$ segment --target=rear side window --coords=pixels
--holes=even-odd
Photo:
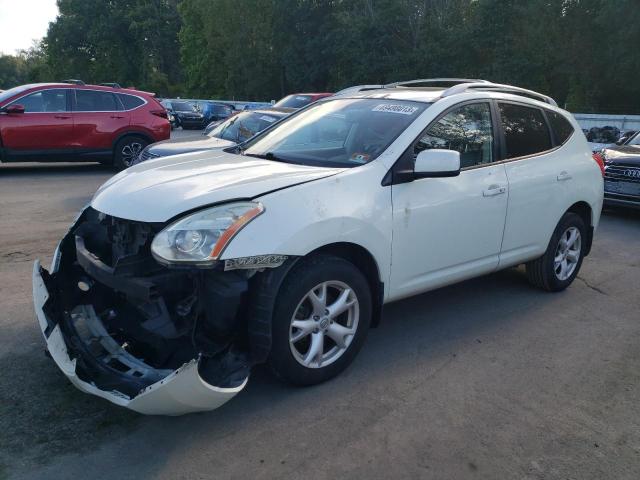
[[[499,108],[501,116],[501,123],[505,138],[506,148],[506,154],[505,158],[510,159],[540,153],[548,150],[552,148],[550,133],[541,109],[512,104],[499,103]]]
[[[93,90],[76,90],[76,111],[92,112],[117,111],[119,108],[114,94],[110,92]]]
[[[139,107],[145,103],[144,100],[139,97],[131,95],[125,94],[116,94],[124,107],[125,110],[131,110]]]
[[[26,96],[12,103],[23,105],[27,113],[63,112],[67,110],[66,89],[51,89],[36,92]]]
[[[548,110],[546,112],[551,128],[554,133],[555,138],[558,145],[562,145],[567,141],[574,131],[573,127],[569,121],[562,115],[556,112]]]

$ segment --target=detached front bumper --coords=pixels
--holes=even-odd
[[[144,414],[179,415],[192,412],[212,410],[224,404],[244,388],[248,380],[248,376],[239,385],[232,388],[221,388],[208,383],[200,376],[199,367],[202,361],[201,357],[190,360],[174,371],[152,371],[152,375],[160,376],[158,380],[134,394],[124,394],[116,388],[110,390],[98,388],[90,379],[83,379],[78,375],[77,364],[79,359],[84,362],[96,364],[96,359],[85,353],[76,351],[70,355],[68,335],[64,332],[63,319],[55,305],[55,299],[51,297],[44,278],[45,272],[36,260],[33,271],[33,297],[35,311],[51,357],[62,371],[77,388],[84,392],[99,396],[115,404]],[[111,338],[102,325],[93,323],[93,339],[111,349],[115,358],[119,354],[112,349],[121,348]],[[131,371],[138,375],[142,376],[152,369],[123,351],[122,356],[132,359]],[[60,251],[56,250],[51,271],[55,272],[60,261]],[[95,367],[108,369],[101,365]]]

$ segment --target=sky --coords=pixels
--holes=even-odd
[[[46,34],[49,22],[54,21],[58,11],[56,0],[0,0],[0,53],[7,54],[15,54],[18,50],[27,49],[32,46],[33,40],[39,40]]]

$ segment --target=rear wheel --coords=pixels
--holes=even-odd
[[[328,255],[319,255],[298,264],[286,278],[279,292],[273,319],[273,340],[269,363],[276,375],[288,382],[299,385],[312,385],[328,380],[343,371],[353,360],[364,342],[371,320],[372,302],[368,282],[362,273],[351,263],[341,258]]]
[[[527,277],[533,285],[548,291],[561,291],[568,287],[577,276],[583,260],[586,244],[586,227],[582,218],[575,213],[569,212],[562,217],[553,234],[545,254],[541,257],[526,264]]]
[[[115,148],[113,165],[118,170],[122,170],[129,167],[134,164],[142,150],[150,143],[142,137],[135,135],[131,135],[125,137],[118,141]]]

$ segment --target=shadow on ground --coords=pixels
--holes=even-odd
[[[41,349],[27,354],[0,358],[0,368],[4,373],[0,388],[0,461],[6,470],[31,466],[43,466],[66,453],[80,454],[92,451],[108,441],[125,437],[138,428],[162,425],[172,432],[171,444],[181,444],[180,435],[194,431],[211,430],[211,442],[230,433],[243,417],[274,409],[280,403],[297,402],[308,403],[320,388],[332,390],[334,395],[346,397],[336,402],[348,402],[347,396],[359,389],[344,384],[365,382],[387,375],[390,367],[402,369],[418,355],[423,363],[435,351],[450,350],[446,362],[455,359],[455,343],[476,341],[476,329],[497,328],[502,324],[516,321],[514,313],[536,302],[553,302],[555,297],[531,290],[520,271],[508,270],[398,302],[385,307],[385,319],[379,328],[373,330],[356,364],[337,379],[321,386],[302,389],[290,387],[275,380],[264,367],[256,367],[246,390],[218,411],[175,418],[145,417],[116,406],[96,397],[79,392],[67,380]],[[511,297],[514,310],[499,304],[499,299],[506,294]],[[385,361],[381,362],[378,356],[382,351]],[[476,322],[478,315],[483,317],[481,323]],[[434,370],[441,368],[441,364],[433,366]],[[501,315],[491,315],[499,309]],[[414,344],[419,340],[419,350]]]

